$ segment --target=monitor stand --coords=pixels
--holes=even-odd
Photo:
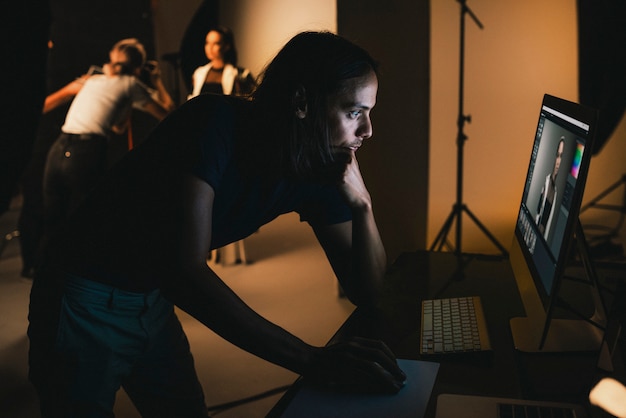
[[[527,316],[512,318],[510,324],[515,347],[518,351],[533,353],[578,352],[598,351],[602,344],[607,319],[605,306],[599,291],[597,276],[592,262],[589,257],[589,253],[580,221],[578,221],[576,227],[576,240],[588,281],[593,300],[595,311],[591,317],[579,319],[558,319],[552,318],[557,295],[553,295],[549,308],[546,312],[535,287],[530,272],[526,271],[528,277],[516,274],[516,279],[526,312]],[[516,239],[510,253],[511,263],[525,262],[523,253]]]

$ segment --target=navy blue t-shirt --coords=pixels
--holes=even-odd
[[[200,101],[215,102],[210,107],[214,109],[206,120],[208,128],[199,139],[200,158],[192,168],[192,172],[212,186],[215,192],[213,211],[213,228],[212,247],[216,248],[250,235],[262,226],[284,213],[297,212],[302,220],[312,225],[326,225],[351,220],[351,213],[334,185],[323,185],[309,181],[298,181],[285,178],[265,175],[270,169],[261,171],[255,174],[242,173],[240,163],[235,157],[238,151],[235,145],[235,127],[239,121],[234,111],[232,102],[218,99],[215,95],[195,99]]]

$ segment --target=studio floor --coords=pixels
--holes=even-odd
[[[300,223],[296,214],[281,216],[244,241],[249,264],[210,264],[225,282],[242,297],[245,302],[262,315],[313,345],[324,345],[355,308],[351,303],[339,297],[336,280],[324,255],[308,225]],[[0,255],[0,416],[14,418],[39,418],[37,398],[27,378],[27,362],[28,340],[26,336],[29,292],[31,281],[20,276],[22,266],[19,247],[19,238],[10,235],[16,228],[20,208],[19,197],[7,213],[0,216],[0,232],[4,240],[4,250]],[[295,374],[258,358],[232,345],[183,312],[178,311],[179,317],[189,338],[199,377],[209,406],[218,405],[246,398],[290,384],[297,378]],[[221,418],[247,418],[264,417],[280,397],[281,393],[212,414]],[[124,392],[119,391],[114,411],[117,418],[135,418],[140,416]]]

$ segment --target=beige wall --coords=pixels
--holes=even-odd
[[[538,111],[544,92],[571,100],[577,99],[575,0],[557,0],[546,2],[541,0],[513,1],[472,0],[467,4],[485,27],[481,29],[466,15],[464,114],[471,115],[471,123],[465,124],[464,170],[463,199],[469,208],[506,248],[510,245],[538,115]],[[431,155],[429,218],[429,237],[433,238],[456,200],[456,172],[459,59],[459,3],[451,1],[432,1],[432,46]],[[498,252],[495,248],[464,214],[462,251],[473,252]]]
[[[300,0],[296,1],[284,0],[222,0],[220,4],[220,22],[234,30],[237,45],[240,64],[258,74],[264,66],[293,35],[304,30],[328,30],[336,33],[336,0]],[[164,53],[177,51],[185,31],[192,17],[201,4],[203,0],[157,0],[154,17],[157,47],[159,56]]]
[[[220,3],[220,22],[233,30],[238,50],[239,65],[250,69],[256,77],[264,66],[293,35],[304,30],[328,30],[336,33],[336,0],[300,0],[296,1],[282,0],[227,0]],[[192,17],[201,4],[202,0],[157,0],[154,17],[157,48],[157,56],[179,50],[183,35]],[[164,65],[164,81],[174,84],[170,68]],[[182,96],[186,98],[186,92],[182,92]]]
[[[299,0],[295,1],[283,0],[227,0],[221,2],[220,19],[221,23],[232,28],[235,34],[238,48],[240,65],[248,68],[257,76],[265,65],[291,37],[304,30],[327,30],[336,33],[336,0]]]

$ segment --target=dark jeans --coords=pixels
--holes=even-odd
[[[45,168],[43,186],[45,218],[44,223],[46,230],[54,231],[77,207],[82,200],[95,185],[107,169],[107,138],[95,135],[78,135],[62,133],[49,150]]]
[[[21,182],[23,199],[17,226],[20,234],[20,251],[23,263],[22,275],[26,277],[32,277],[35,267],[39,261],[40,253],[39,249],[43,237],[44,229],[43,180],[45,167],[48,153],[52,145],[58,137],[66,115],[66,109],[60,108],[41,116],[30,160],[22,176]]]
[[[42,417],[112,417],[116,392],[123,387],[143,417],[177,417],[196,418],[208,416],[202,389],[195,372],[193,359],[186,336],[171,304],[156,290],[145,294],[123,291],[107,285],[70,275],[56,277],[46,276],[39,271],[35,279],[31,293],[28,335],[30,339],[29,376],[39,395]],[[53,285],[64,280],[66,285]]]

